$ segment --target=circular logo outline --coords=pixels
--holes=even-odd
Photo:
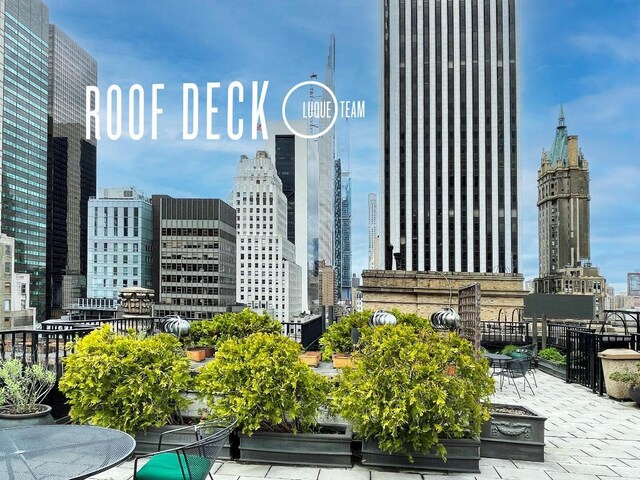
[[[333,128],[338,118],[338,103],[337,98],[333,91],[325,84],[314,80],[307,80],[299,83],[290,89],[283,100],[282,107],[282,115],[284,123],[291,133],[305,139],[313,139],[321,137]],[[329,126],[324,130],[315,134],[302,134],[293,129],[288,120],[286,113],[286,108],[290,95],[299,88],[306,85],[314,85],[320,87],[329,93],[335,106],[335,112]]]

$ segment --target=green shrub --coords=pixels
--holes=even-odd
[[[640,388],[640,361],[633,370],[622,371],[618,371],[611,374],[609,378],[615,381],[620,381],[628,384],[632,388]]]
[[[195,346],[210,347],[216,347],[220,343],[231,338],[244,338],[255,333],[279,333],[283,330],[280,322],[273,319],[267,314],[259,314],[247,308],[237,313],[227,313],[216,315],[212,320],[192,321],[188,338],[186,339],[187,343]]]
[[[445,456],[447,452],[438,439],[447,438],[479,437],[482,422],[489,418],[488,401],[494,390],[494,381],[489,375],[487,360],[479,357],[470,343],[454,334],[443,336],[432,331],[416,329],[406,325],[387,325],[369,329],[363,333],[363,352],[357,355],[354,368],[343,370],[333,397],[335,410],[352,424],[357,435],[364,440],[375,440],[382,451],[407,454],[411,459],[411,452],[429,452],[435,445],[440,455]]]
[[[501,351],[501,354],[505,355],[510,356],[517,351],[520,347],[517,347],[519,346],[508,344],[510,345],[506,345]]]
[[[538,354],[539,358],[547,360],[555,364],[560,365],[566,365],[566,357],[559,351],[556,348],[550,347],[541,350]]]
[[[71,421],[117,429],[133,434],[149,427],[163,425],[181,408],[188,403],[179,393],[188,390],[191,382],[189,363],[178,340],[173,335],[161,334],[144,338],[132,333],[121,335],[114,333],[108,325],[75,342],[75,353],[64,359],[65,371],[59,383],[60,391],[65,394],[71,407],[70,412]]]
[[[305,431],[314,425],[318,408],[326,402],[329,385],[327,379],[315,373],[299,359],[301,348],[296,342],[280,334],[257,333],[242,339],[232,339],[220,344],[214,360],[202,368],[196,380],[196,389],[204,396],[212,414],[221,417],[236,417],[242,433],[249,435],[259,429],[266,430]]]
[[[38,405],[52,389],[55,384],[56,376],[54,372],[48,371],[42,364],[35,364],[24,367],[19,358],[0,362],[0,412],[14,414],[22,414],[35,413],[41,411]]]
[[[330,325],[320,340],[323,360],[330,360],[334,353],[352,353],[354,349],[352,338],[352,327],[362,331],[368,328],[368,323],[374,312],[369,310],[361,312],[355,312],[343,317],[337,322]],[[414,314],[407,314],[394,309],[389,312],[395,316],[399,324],[411,326],[417,328],[431,329],[431,324],[429,320],[418,316]]]

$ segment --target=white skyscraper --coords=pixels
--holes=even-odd
[[[254,159],[241,156],[234,185],[233,199],[237,214],[237,276],[236,289],[238,301],[258,310],[266,310],[280,321],[286,321],[303,311],[301,281],[302,269],[296,262],[296,247],[287,237],[287,197],[283,191],[283,184],[269,155],[264,151],[258,151]]]
[[[376,264],[376,239],[378,235],[377,210],[377,197],[375,193],[369,193],[368,196],[368,268],[373,269],[378,268]]]

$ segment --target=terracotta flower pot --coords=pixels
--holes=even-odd
[[[213,357],[215,353],[215,349],[212,347],[201,347],[205,352],[205,357],[207,358],[211,358]]]
[[[204,360],[205,358],[205,351],[204,349],[199,347],[194,347],[196,348],[188,348],[186,352],[187,357],[191,360],[194,361],[199,362]]]

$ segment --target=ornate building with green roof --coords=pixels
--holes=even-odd
[[[578,136],[568,134],[562,105],[551,151],[543,151],[538,176],[539,276],[534,282],[536,293],[586,294],[596,296],[596,312],[602,309],[606,290],[604,278],[599,275],[598,269],[591,264],[590,240],[590,214],[589,165],[578,145]]]

